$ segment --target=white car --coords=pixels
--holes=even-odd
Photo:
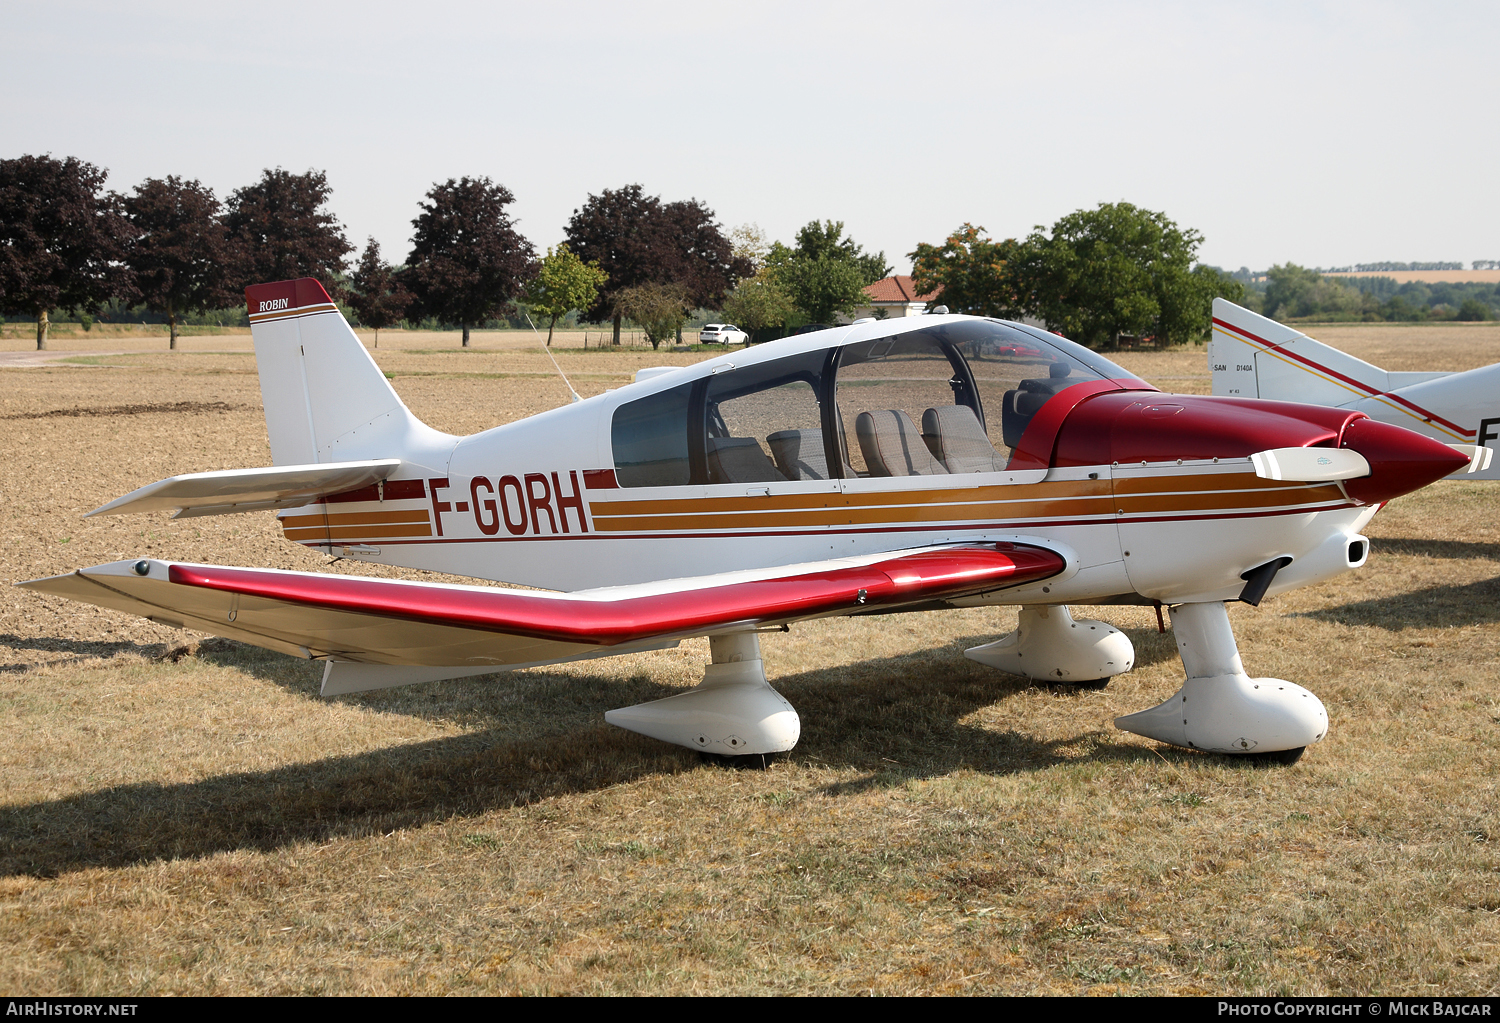
[[[749,336],[746,332],[731,324],[706,324],[701,329],[699,335],[699,344],[742,344],[748,342]]]

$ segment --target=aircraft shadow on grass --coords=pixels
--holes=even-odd
[[[1410,628],[1451,628],[1500,622],[1500,576],[1467,584],[1441,586],[1341,605],[1295,616],[1312,618],[1347,626],[1374,626],[1392,631],[1400,631]]]
[[[640,675],[626,679],[592,679],[537,670],[432,686],[432,694],[381,709],[480,725],[468,734],[253,772],[238,772],[182,784],[130,783],[57,799],[0,808],[0,875],[53,876],[75,870],[240,850],[270,851],[290,844],[374,835],[613,786],[651,775],[680,773],[704,766],[694,752],[613,728],[602,721],[603,710],[680,691]],[[972,637],[919,653],[785,676],[775,682],[803,716],[802,740],[788,758],[865,771],[865,777],[830,789],[831,795],[969,769],[998,775],[1039,770],[1085,756],[1127,760],[1198,759],[1203,755],[1185,750],[1109,746],[1097,729],[1052,742],[963,723],[968,714],[1018,694],[1037,684],[962,660],[961,649],[985,637]],[[301,671],[273,670],[280,683],[301,691],[310,687],[301,663],[283,658]],[[1061,699],[1087,700],[1096,695],[1059,685],[1051,688]],[[438,686],[463,689],[446,696]]]
[[[1381,538],[1376,541],[1375,550],[1376,555],[1397,554],[1459,560],[1477,560],[1481,559],[1500,561],[1500,543],[1459,541],[1422,538]]]
[[[160,659],[164,656],[171,656],[168,645],[160,643],[141,643],[133,641],[80,641],[53,637],[19,636],[12,634],[0,634],[0,649],[45,651],[51,653],[65,652],[72,655],[73,663],[133,654],[149,659]],[[0,673],[23,673],[36,667],[36,662],[17,662],[13,663],[0,663]]]

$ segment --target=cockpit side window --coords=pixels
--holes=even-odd
[[[819,351],[711,376],[706,395],[705,462],[709,483],[752,483],[832,478],[826,455],[822,408],[824,369],[829,353]]]
[[[837,376],[837,398],[845,458],[855,476],[943,475],[949,471],[923,441],[920,425],[927,409],[949,407],[964,402],[978,423],[984,413],[971,387],[962,359],[920,330],[859,343],[840,348]]]

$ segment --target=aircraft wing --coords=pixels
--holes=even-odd
[[[175,510],[177,518],[302,506],[324,495],[358,489],[388,479],[402,463],[398,458],[229,470],[179,475],[147,485],[89,512],[88,516]]]
[[[1015,542],[942,546],[748,572],[736,572],[566,594],[145,560],[116,562],[17,584],[36,591],[137,614],[160,623],[213,634],[301,657],[371,665],[450,666],[446,672],[404,672],[401,683],[671,645],[670,640],[871,610],[892,610],[942,599],[970,596],[1049,577],[1065,570],[1066,558],[1047,548]]]

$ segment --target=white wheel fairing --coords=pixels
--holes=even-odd
[[[1130,670],[1134,664],[1134,649],[1127,635],[1105,622],[1093,619],[1074,619],[1066,606],[1042,606],[1022,607],[1017,629],[998,641],[965,650],[966,658],[1007,672],[1041,681],[1069,683],[1107,678]]]
[[[1223,602],[1186,603],[1171,609],[1173,629],[1187,678],[1180,690],[1157,707],[1115,719],[1115,727],[1179,746],[1221,753],[1271,752],[1301,748],[1323,740],[1328,728],[1327,712],[1318,697],[1302,687],[1279,679],[1246,676]]]

